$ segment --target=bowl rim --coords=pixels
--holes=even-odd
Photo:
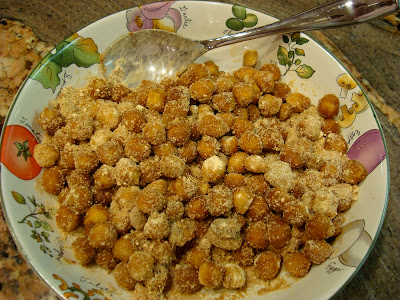
[[[388,150],[386,141],[382,127],[373,105],[363,87],[355,77],[341,61],[319,41],[301,31],[301,34],[314,42],[324,51],[341,67],[346,70],[356,83],[364,94],[376,123],[382,139],[385,151],[386,169],[386,175],[387,181],[385,199],[381,217],[376,232],[375,236],[365,255],[359,264],[343,284],[334,292],[328,297],[330,299],[337,295],[346,288],[349,283],[358,273],[374,248],[380,234],[386,214],[389,199],[390,181],[390,168]],[[54,287],[46,277],[39,270],[34,267],[29,259],[26,251],[22,246],[10,221],[9,216],[5,208],[3,193],[2,183],[0,179],[0,203],[5,221],[8,229],[18,249],[21,253],[24,259],[30,267],[46,284],[53,293],[60,297],[65,298],[59,289],[54,289]],[[15,105],[22,91],[30,78],[30,75],[37,70],[35,66],[26,78],[21,85],[13,99],[3,123],[0,138],[0,149],[2,148],[5,129],[11,116]],[[93,27],[97,24],[112,16],[138,7],[143,4],[139,4],[113,13],[103,17],[79,29],[77,33],[90,27]],[[184,0],[171,2],[181,2],[196,3],[206,5],[212,5],[233,6],[236,4],[215,1],[197,0]],[[247,8],[278,21],[278,19],[266,12],[253,8],[241,6]],[[49,53],[53,52],[57,46],[68,38],[67,36],[53,48]],[[46,59],[45,55],[38,64],[42,63]],[[0,162],[0,176],[3,166]],[[165,1],[156,1],[152,3],[167,2]]]

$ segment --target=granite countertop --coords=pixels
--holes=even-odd
[[[400,86],[400,20],[398,14],[385,19],[375,20],[369,23],[312,33],[310,35],[330,50],[357,78],[373,103],[384,132],[388,148],[390,164],[390,190],[386,216],[381,232],[371,253],[361,269],[348,285],[333,298],[336,299],[398,299],[400,292],[399,276],[400,272],[400,204],[398,200],[400,193],[399,177],[400,173]],[[46,43],[57,44],[78,30],[99,19],[115,12],[155,1],[142,1],[72,0],[68,1],[42,0],[1,0],[0,5],[0,18],[19,21],[32,28],[37,37]],[[15,246],[4,222],[0,211],[0,299],[55,299],[54,295],[43,282],[27,265]],[[281,19],[317,5],[326,1],[312,0],[238,0],[229,2],[261,11]]]

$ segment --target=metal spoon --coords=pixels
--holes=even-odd
[[[235,43],[275,34],[279,34],[336,27],[362,22],[390,14],[399,9],[399,0],[342,0],[331,3],[325,4],[275,23],[245,31],[208,40],[197,41],[166,31],[149,29],[127,34],[112,44],[105,52],[103,56],[103,63],[106,73],[109,77],[113,70],[119,70],[118,74],[122,77],[122,82],[132,88],[138,86],[142,80],[146,79],[158,82],[167,76],[178,75],[199,57],[210,50]]]

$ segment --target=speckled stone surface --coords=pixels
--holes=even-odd
[[[400,204],[398,200],[400,196],[400,135],[399,131],[400,127],[400,37],[395,17],[393,24],[380,20],[348,27],[309,34],[333,52],[336,57],[343,62],[354,72],[358,74],[357,78],[363,82],[375,106],[378,117],[382,125],[388,148],[390,165],[390,190],[386,216],[381,232],[371,253],[361,269],[348,285],[332,299],[399,299],[400,291],[400,213]],[[0,0],[0,17],[18,20],[31,27],[41,40],[56,44],[88,24],[115,12],[153,1],[136,1],[120,0],[116,1],[98,0],[43,1],[37,0]],[[0,299],[48,299],[54,297],[45,285],[40,285],[40,281],[24,262],[12,242],[6,229],[4,221],[0,221]],[[239,1],[222,1],[244,6],[264,12],[280,19],[325,2],[317,0],[241,0]],[[38,285],[34,292],[29,288]]]

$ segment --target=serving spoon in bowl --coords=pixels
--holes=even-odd
[[[399,0],[340,0],[335,2],[325,4],[283,20],[268,25],[237,33],[207,40],[193,40],[171,32],[153,29],[137,31],[123,36],[108,47],[102,57],[102,62],[106,77],[114,73],[121,77],[121,81],[130,88],[135,88],[145,79],[159,82],[166,76],[178,75],[184,72],[190,64],[194,62],[200,56],[213,49],[240,42],[276,34],[280,34],[329,28],[355,24],[391,14],[399,9]]]

